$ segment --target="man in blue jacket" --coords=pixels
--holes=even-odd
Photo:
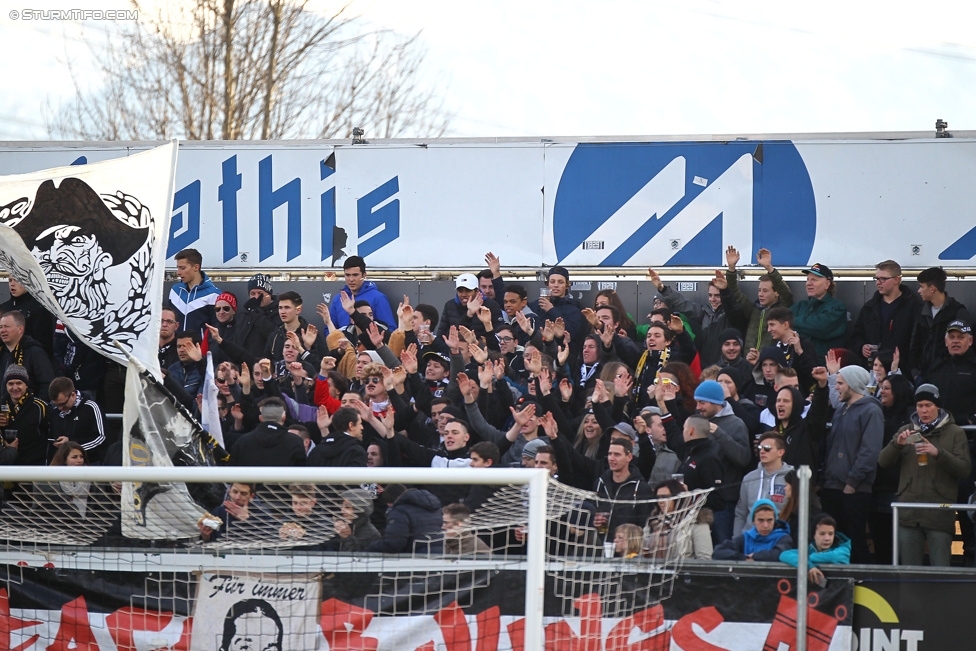
[[[181,280],[170,289],[169,300],[179,322],[179,329],[191,331],[204,335],[204,323],[218,327],[214,306],[221,292],[201,269],[202,255],[196,249],[183,249],[176,254],[177,274]]]
[[[388,300],[384,294],[379,291],[374,282],[366,280],[366,262],[361,256],[350,256],[343,264],[346,285],[341,289],[358,302],[362,300],[368,302],[372,308],[375,320],[382,322],[388,328],[393,329],[398,325],[398,321],[394,316]],[[350,324],[350,317],[343,307],[338,292],[332,298],[329,308],[331,318],[334,325],[338,328],[343,328]]]
[[[714,549],[712,559],[717,560],[734,560],[743,561],[774,562],[778,560],[783,552],[793,547],[793,543],[787,523],[778,519],[779,512],[775,504],[768,499],[759,499],[753,506],[750,516],[753,526],[733,538],[722,543]]]

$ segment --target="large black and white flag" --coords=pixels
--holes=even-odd
[[[57,168],[34,173],[0,177],[0,266],[23,284],[34,297],[93,349],[126,365],[126,358],[114,343],[118,343],[159,377],[157,355],[163,287],[164,264],[174,192],[177,145],[175,141],[143,153],[89,165]]]
[[[130,358],[126,381],[123,427],[124,466],[213,466],[215,450],[219,457],[223,452],[216,442],[154,377],[135,358]],[[222,501],[224,489],[222,484],[125,482],[122,493],[122,532],[125,537],[144,539],[177,539],[198,536],[197,522],[207,510],[215,509]]]

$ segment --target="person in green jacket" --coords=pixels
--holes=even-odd
[[[956,500],[959,480],[970,475],[971,461],[966,434],[943,408],[939,390],[934,384],[922,384],[915,392],[916,413],[911,416],[911,422],[903,427],[881,451],[878,462],[882,468],[899,465],[898,502],[949,504]],[[947,509],[901,509],[899,513],[898,537],[900,562],[905,565],[922,565],[924,549],[927,542],[931,566],[949,566],[951,558],[951,544],[955,529],[955,513]]]
[[[758,297],[756,301],[750,301],[739,288],[736,266],[740,259],[740,253],[730,245],[726,251],[727,269],[726,274],[717,273],[715,284],[719,288],[725,310],[729,315],[729,323],[745,332],[745,358],[751,364],[755,364],[762,348],[772,345],[772,338],[768,332],[765,319],[768,309],[775,307],[790,307],[793,303],[793,294],[779,272],[772,266],[772,254],[768,249],[762,248],[757,252],[757,261],[767,272],[759,277]],[[742,323],[736,324],[736,315]]]
[[[794,328],[801,336],[810,340],[814,345],[815,350],[820,359],[824,359],[829,348],[846,347],[847,335],[847,308],[840,300],[834,297],[836,287],[831,269],[825,265],[818,263],[807,269],[806,291],[808,298],[794,305],[793,312],[795,317]]]

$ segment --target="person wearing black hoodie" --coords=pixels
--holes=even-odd
[[[892,355],[897,348],[902,355],[907,357],[910,349],[912,332],[916,315],[920,312],[921,300],[917,294],[901,282],[902,274],[900,265],[891,259],[875,264],[876,271],[874,277],[877,289],[873,297],[862,306],[854,325],[851,337],[851,349],[867,363],[877,352],[887,352]]]
[[[775,346],[764,347],[760,352],[758,359],[752,371],[753,383],[746,388],[745,393],[741,395],[750,400],[761,409],[769,408],[773,406],[776,394],[775,385],[775,378],[777,370],[788,366],[783,350]]]
[[[234,444],[230,452],[232,466],[284,466],[299,467],[307,465],[304,444],[301,438],[289,432],[284,426],[287,408],[281,399],[272,397],[262,401],[259,406],[261,422],[255,430],[241,436]]]
[[[821,446],[827,431],[827,425],[831,412],[827,382],[827,370],[823,367],[816,367],[813,371],[813,376],[817,383],[810,408],[804,418],[804,397],[796,387],[789,386],[781,388],[777,393],[772,409],[776,419],[776,426],[768,429],[784,439],[786,446],[783,462],[795,468],[805,465],[809,466],[813,473],[812,483],[816,482]]]

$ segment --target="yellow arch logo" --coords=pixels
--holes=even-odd
[[[854,604],[862,606],[868,609],[878,618],[880,622],[887,624],[898,624],[899,620],[897,615],[886,599],[876,592],[870,589],[860,586],[855,586],[854,593]]]

